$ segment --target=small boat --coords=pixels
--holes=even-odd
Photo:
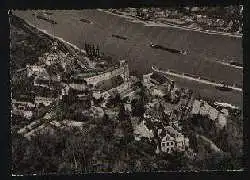
[[[178,54],[187,55],[187,51],[183,50],[179,50],[165,47],[161,45],[155,44],[154,45],[151,41],[150,46],[151,48],[164,50],[172,53]]]
[[[35,16],[39,19],[45,20],[46,21],[52,24],[57,24],[57,22],[53,20],[41,15],[40,15]]]
[[[180,54],[181,53],[183,55],[187,55],[187,51],[185,50],[181,50]]]
[[[226,85],[224,82],[222,86],[218,85],[217,84],[216,88],[222,91],[230,91],[233,89],[231,88],[227,85]]]
[[[129,38],[126,37],[114,34],[112,34],[112,38],[113,37],[121,39],[126,40]]]
[[[242,67],[243,67],[243,64],[239,62],[233,61],[231,61],[230,64],[231,65]]]
[[[80,21],[86,23],[91,24],[91,21],[90,21],[86,19],[82,19],[84,18],[80,19]]]
[[[150,47],[157,49],[160,49],[162,47],[160,45],[154,44],[151,42],[150,45]]]

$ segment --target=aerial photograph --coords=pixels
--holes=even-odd
[[[122,173],[149,172],[212,171],[243,171],[243,50],[242,46],[243,24],[243,5],[229,5],[228,6],[176,7],[131,7],[116,9],[97,9],[59,10],[40,9],[36,10],[9,10],[10,42],[10,68],[11,106],[11,175],[50,174]]]

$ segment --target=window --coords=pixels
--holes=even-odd
[[[21,105],[19,107],[20,110],[25,110],[25,107]]]

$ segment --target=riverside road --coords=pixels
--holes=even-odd
[[[45,30],[49,33],[62,38],[67,41],[83,49],[85,42],[98,44],[102,52],[117,59],[126,59],[132,72],[136,72],[142,74],[148,73],[152,71],[151,67],[155,65],[163,70],[170,69],[179,72],[187,73],[213,80],[217,82],[224,82],[231,85],[234,84],[243,85],[243,70],[235,67],[222,64],[229,61],[243,62],[242,51],[242,39],[237,37],[223,36],[222,35],[210,34],[184,30],[172,27],[146,26],[144,24],[132,22],[124,18],[96,10],[73,10],[67,11],[53,10],[50,18],[58,23],[54,25],[41,19],[38,19],[34,16],[32,11],[15,11],[14,14],[41,29]],[[174,54],[166,51],[150,48],[150,42],[172,48],[187,50],[189,54],[185,55]],[[226,92],[227,96],[235,100],[227,102],[242,104],[242,93],[235,93],[230,97],[230,92]],[[115,34],[127,37],[127,40],[119,39],[111,36]],[[84,18],[92,23],[87,23],[79,20]]]

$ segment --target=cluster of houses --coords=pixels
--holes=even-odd
[[[135,139],[139,141],[143,137],[157,142],[156,153],[164,152],[167,153],[171,153],[174,151],[186,151],[189,147],[189,139],[182,134],[181,127],[180,123],[182,118],[184,118],[185,114],[190,108],[191,104],[190,102],[192,93],[187,90],[183,89],[180,92],[180,89],[176,88],[173,81],[167,77],[162,74],[157,72],[152,72],[154,73],[147,74],[143,76],[143,85],[146,89],[149,100],[145,106],[145,112],[143,116],[143,120],[135,127]]]
[[[215,10],[218,7],[184,7],[183,9],[169,8],[129,8],[121,9],[118,11],[111,10],[111,12],[116,12],[116,14],[120,14],[124,13],[133,17],[136,17],[142,20],[151,20],[158,21],[164,23],[172,23],[177,25],[181,25],[196,29],[202,29],[207,30],[205,29],[215,30],[223,32],[227,32],[242,33],[242,29],[243,23],[236,18],[234,19],[231,17],[225,18],[229,14],[225,14],[225,17],[218,15],[218,9],[216,15]],[[238,7],[225,7],[225,11],[234,11],[239,8],[239,11],[233,13],[237,13],[237,16],[243,17],[242,14],[243,10],[243,6],[241,5]]]
[[[108,110],[106,104],[110,96],[117,93],[124,97],[133,91],[133,85],[136,81],[135,77],[129,75],[128,65],[126,61],[121,61],[116,64],[110,64],[99,57],[97,61],[91,62],[91,66],[87,70],[81,66],[77,66],[78,61],[73,61],[68,53],[64,53],[55,47],[51,53],[46,53],[40,58],[38,63],[33,65],[27,65],[23,71],[25,75],[23,78],[31,79],[29,83],[31,87],[33,96],[23,94],[22,96],[28,96],[29,99],[20,98],[18,97],[12,98],[12,114],[23,117],[30,120],[34,120],[38,119],[36,111],[40,109],[53,109],[52,107],[59,101],[68,105],[68,114],[67,118],[75,121],[79,121],[79,119],[75,119],[75,113],[77,109],[80,109],[83,118],[89,116],[93,118],[98,117],[103,117],[105,111],[108,115]],[[52,118],[46,113],[43,118],[39,117],[39,127],[43,127],[42,123],[44,119],[48,120]],[[33,133],[38,132],[34,130],[29,130],[29,135],[26,137],[30,137]],[[27,134],[26,130],[21,130],[20,133]],[[73,71],[67,66],[74,66]],[[69,108],[72,104],[76,105],[72,108]],[[56,48],[59,53],[54,53]],[[100,101],[101,105],[94,102]],[[29,125],[21,129],[27,129]]]
[[[12,113],[23,116],[24,118],[31,119],[36,108],[45,107],[50,107],[52,103],[60,100],[68,104],[77,103],[83,117],[101,118],[106,114],[110,118],[114,118],[118,116],[119,110],[108,107],[106,105],[110,97],[114,96],[114,93],[119,94],[122,99],[128,97],[126,101],[123,101],[126,112],[131,114],[132,108],[131,101],[137,97],[135,85],[139,78],[129,75],[129,69],[126,61],[120,61],[119,65],[115,67],[110,67],[102,72],[98,71],[91,71],[73,74],[67,79],[60,74],[53,74],[52,76],[48,73],[45,65],[26,65],[27,77],[33,77],[33,87],[35,94],[31,101],[19,101],[12,98]],[[223,128],[226,124],[226,119],[228,115],[226,108],[216,109],[218,106],[211,106],[205,101],[194,99],[190,90],[176,87],[173,81],[161,73],[155,72],[143,76],[142,83],[146,90],[149,101],[145,105],[145,112],[143,115],[143,120],[137,123],[133,123],[135,140],[139,141],[143,138],[147,138],[151,141],[157,142],[156,153],[164,152],[171,153],[174,151],[186,151],[189,147],[189,139],[182,134],[182,130],[181,121],[189,114],[199,114],[208,117],[217,122]],[[30,124],[20,130],[25,136],[30,137],[36,132],[44,127],[41,122],[38,129],[32,129],[28,131]],[[75,123],[80,119],[74,119],[74,114],[76,106],[71,113],[69,109],[70,115],[66,118],[72,125],[72,118]],[[51,119],[48,112],[43,118]],[[135,118],[130,116],[131,123]],[[96,101],[102,102],[96,105]]]
[[[221,103],[213,103],[200,99],[195,99],[192,91],[188,89],[180,88],[175,87],[174,81],[170,79],[164,74],[157,72],[152,72],[154,73],[147,74],[143,76],[143,84],[146,89],[147,94],[149,101],[145,106],[145,112],[143,116],[143,121],[133,126],[135,127],[134,132],[136,140],[140,142],[141,138],[148,138],[149,140],[153,140],[157,142],[156,153],[163,152],[170,153],[174,151],[184,151],[188,150],[192,151],[189,147],[189,139],[182,134],[182,122],[187,119],[191,116],[198,115],[207,117],[212,120],[216,122],[218,128],[222,128],[226,126],[229,115],[229,109],[233,108]]]
[[[229,111],[231,110],[240,111],[238,107],[230,106],[229,106],[230,104],[214,102],[215,103],[208,103],[208,102],[201,99],[195,99],[193,103],[193,104],[191,112],[192,115],[198,115],[205,116],[212,120],[216,123],[217,127],[222,129],[223,128],[227,125],[227,120],[229,116]]]
[[[73,61],[73,59],[68,53],[64,53],[56,48],[56,43],[53,49],[53,53],[44,55],[40,60],[40,64],[32,65],[27,65],[25,70],[27,78],[33,79],[31,83],[33,94],[29,99],[24,100],[12,98],[12,113],[28,119],[34,118],[35,111],[40,108],[55,106],[55,102],[61,101],[68,104],[68,116],[64,119],[65,123],[70,122],[69,124],[76,124],[82,127],[82,123],[77,123],[75,112],[79,111],[78,115],[83,118],[88,117],[93,119],[98,118],[102,118],[106,114],[109,118],[113,118],[117,117],[119,112],[114,108],[106,107],[110,98],[114,97],[114,94],[119,94],[122,99],[128,98],[123,102],[125,110],[130,116],[130,120],[133,125],[135,141],[139,141],[143,138],[147,138],[156,142],[156,153],[164,152],[169,153],[176,151],[183,151],[190,150],[189,145],[189,139],[182,134],[182,130],[181,121],[189,114],[199,114],[208,117],[217,122],[221,127],[225,127],[228,114],[227,108],[222,108],[218,111],[218,105],[212,106],[205,101],[193,99],[192,91],[182,88],[175,87],[175,82],[163,74],[155,71],[149,74],[143,75],[142,84],[145,89],[148,100],[144,106],[145,110],[141,121],[137,122],[134,121],[135,117],[131,117],[132,107],[132,100],[138,98],[138,88],[135,84],[140,80],[138,78],[129,74],[129,68],[126,61],[121,61],[116,64],[110,64],[99,57],[97,62],[86,62]],[[51,119],[53,112],[48,112],[39,120],[35,121],[18,131],[28,137],[30,137],[36,132],[46,127],[43,123],[44,118],[47,122]],[[51,120],[53,125],[59,127],[59,124]],[[73,70],[68,66],[74,66]],[[71,103],[76,106],[70,107]],[[67,61],[67,57],[72,59]],[[56,54],[54,50],[59,51]],[[55,70],[51,69],[52,65]]]

